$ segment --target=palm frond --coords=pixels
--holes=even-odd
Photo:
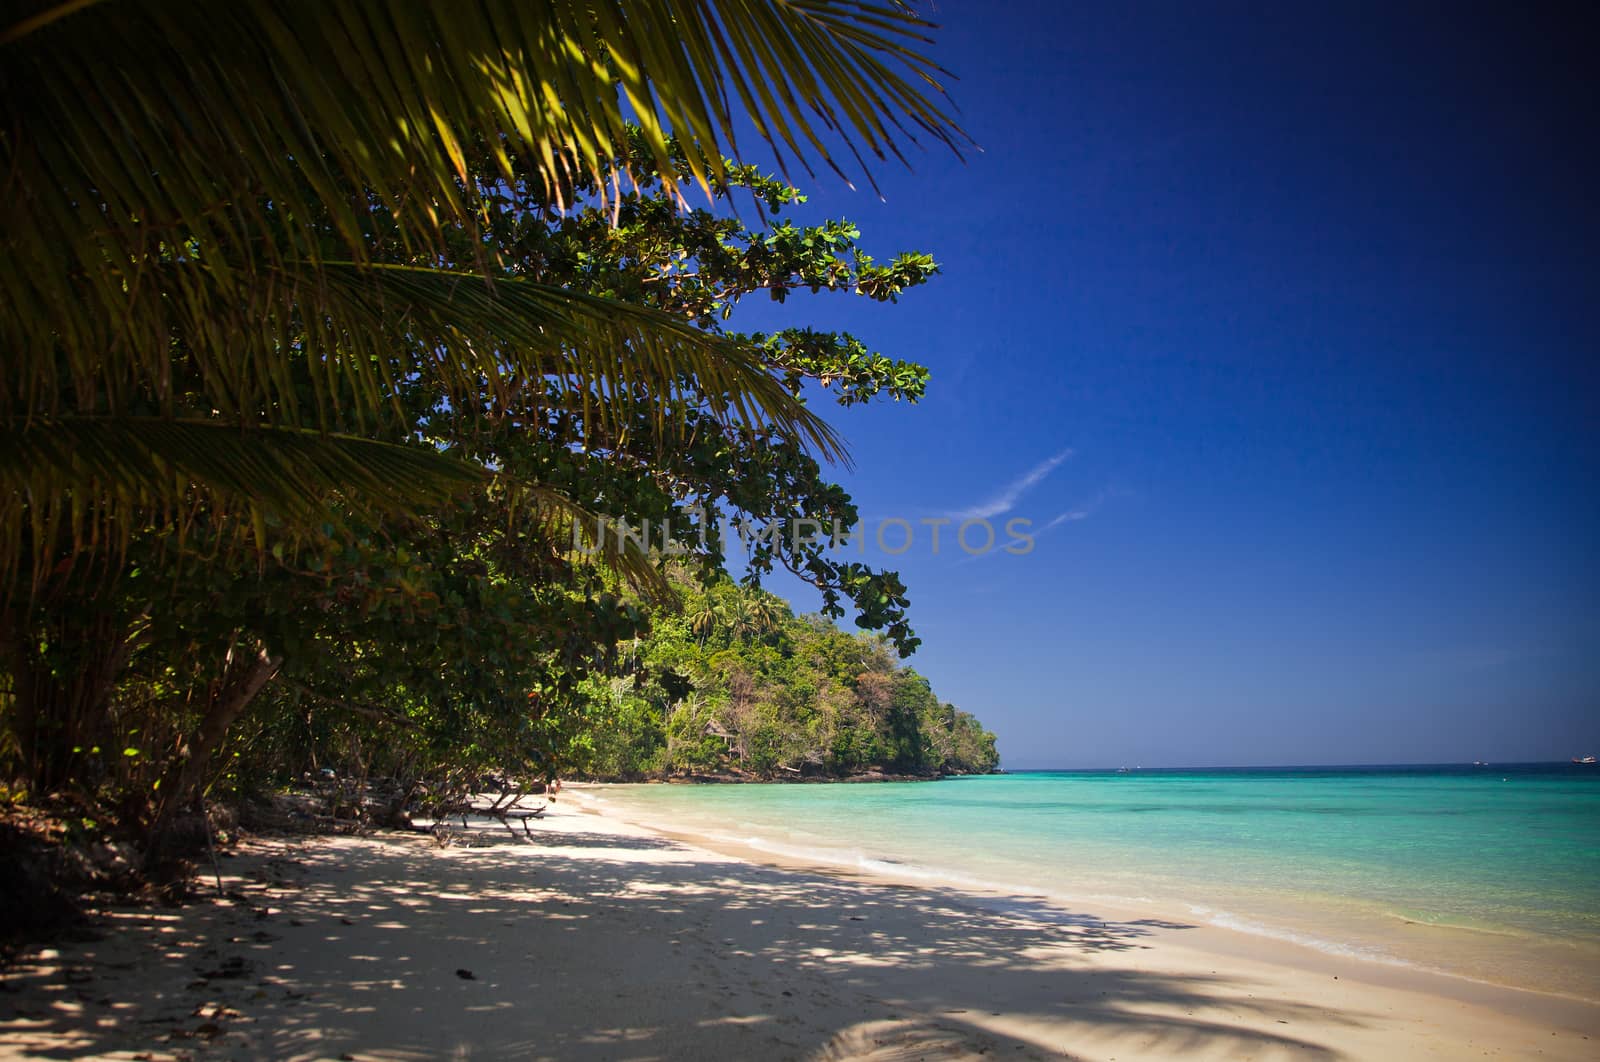
[[[31,417],[0,421],[0,604],[17,595],[36,594],[66,580],[86,578],[85,570],[105,570],[124,552],[133,533],[153,525],[183,529],[198,504],[207,506],[215,520],[230,520],[263,547],[268,517],[310,528],[337,521],[332,499],[339,496],[377,512],[438,504],[489,477],[487,471],[429,448],[286,428],[241,428],[221,422],[145,417]]]
[[[326,497],[339,494],[380,511],[434,505],[488,480],[488,471],[431,448],[285,427],[240,428],[223,422],[152,417],[61,417],[14,421],[0,429],[0,491],[9,497],[44,498],[56,493],[110,495],[131,505],[157,507],[171,504],[192,486],[259,505],[290,517],[321,514]]]
[[[548,531],[577,546],[581,542],[583,552],[599,561],[623,578],[648,600],[662,602],[673,599],[676,593],[654,554],[634,538],[601,532],[602,521],[600,516],[562,493],[543,487],[508,481],[505,485],[508,490],[530,502]],[[514,517],[517,508],[511,507]]]
[[[0,406],[52,415],[107,411],[116,415],[154,398],[177,416],[174,377],[192,380],[213,412],[240,423],[314,424],[326,431],[365,431],[385,422],[406,431],[398,406],[402,380],[424,376],[460,408],[491,405],[513,415],[542,400],[549,381],[586,409],[585,423],[626,422],[640,403],[653,409],[659,430],[673,411],[703,405],[724,422],[767,423],[831,460],[848,461],[844,443],[831,427],[788,393],[754,348],[708,333],[662,311],[525,280],[414,266],[327,261],[315,269],[250,265],[227,269],[212,261],[177,261],[152,266],[126,293],[123,307],[49,318],[0,314],[0,341],[11,351],[49,350],[71,329],[58,358],[24,357],[0,382]]]
[[[721,179],[742,113],[779,153],[839,168],[835,148],[883,159],[922,134],[954,147],[963,136],[946,111],[938,70],[922,52],[927,24],[894,0],[530,0],[520,3],[420,0],[356,3],[172,0],[0,2],[0,413],[19,419],[0,425],[4,493],[0,546],[9,547],[98,512],[111,535],[130,506],[176,500],[195,483],[289,510],[336,479],[387,506],[403,471],[422,483],[435,456],[397,446],[375,457],[333,429],[370,430],[414,373],[429,372],[459,400],[484,393],[496,404],[532,401],[552,379],[604,417],[609,407],[653,403],[659,416],[694,401],[731,420],[763,420],[833,457],[844,453],[837,437],[744,352],[663,315],[538,285],[460,272],[379,266],[371,237],[377,217],[412,261],[439,264],[451,235],[475,232],[494,182],[532,171],[558,205],[580,175],[607,188],[636,121],[668,189],[681,193],[670,138],[681,148],[692,180],[707,187]],[[138,419],[153,401],[164,416]],[[470,161],[487,151],[491,173]]]
[[[829,141],[881,158],[920,132],[953,146],[963,137],[942,104],[937,68],[919,50],[929,25],[900,4],[841,0],[550,0],[516,3],[407,0],[361,3],[126,0],[85,5],[10,3],[0,15],[0,192],[5,247],[0,276],[20,306],[73,306],[87,277],[113,295],[140,263],[176,254],[232,249],[279,262],[321,261],[329,237],[359,259],[375,203],[394,214],[402,240],[420,252],[437,246],[445,228],[474,223],[476,182],[495,178],[468,168],[472,146],[485,144],[509,180],[514,157],[537,173],[556,202],[579,173],[608,185],[614,160],[627,156],[627,121],[636,121],[669,189],[676,189],[669,137],[676,136],[695,179],[707,186],[724,175],[724,151],[736,152],[737,102],[764,138],[799,161],[836,164]],[[311,218],[326,218],[326,232],[306,228]]]
[[[262,545],[267,521],[302,528],[337,524],[333,501],[380,516],[388,512],[407,514],[446,503],[492,483],[516,496],[510,512],[531,512],[544,522],[572,521],[592,548],[596,515],[561,493],[540,484],[509,478],[425,445],[396,443],[289,428],[259,427],[246,430],[220,422],[142,417],[106,418],[31,418],[0,426],[0,596],[38,590],[53,580],[83,577],[82,566],[97,566],[124,548],[131,533],[150,523],[182,523],[156,515],[198,503],[206,506],[212,523],[231,519],[241,533]],[[598,544],[601,559],[649,595],[665,594],[665,583],[649,554],[632,541],[618,542],[613,535]],[[66,557],[74,567],[46,571]],[[75,545],[62,551],[63,537]]]
[[[498,410],[518,412],[518,402],[538,406],[544,387],[527,388],[528,381],[556,381],[570,404],[575,398],[587,421],[609,426],[628,423],[640,405],[652,411],[658,431],[688,408],[704,406],[721,422],[771,426],[829,459],[848,463],[846,444],[830,425],[793,398],[765,363],[759,350],[704,331],[663,311],[521,279],[498,279],[490,283],[476,275],[425,268],[379,265],[363,269],[352,263],[329,263],[320,285],[323,315],[346,323],[337,343],[328,344],[327,357],[349,349],[367,337],[404,335],[413,347],[437,354],[424,369],[445,381],[462,402],[486,391]]]

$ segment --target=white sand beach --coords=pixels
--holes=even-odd
[[[162,1059],[935,1059],[988,1057],[1105,1059],[1506,1058],[1592,1059],[1600,1049],[1600,1005],[1320,954],[1288,943],[1185,923],[1015,902],[1002,913],[960,892],[763,864],[710,850],[587,810],[575,793],[520,839],[495,824],[474,829],[483,845],[442,847],[424,835],[252,841],[221,863],[228,898],[205,897],[184,908],[110,911],[102,937],[42,950],[6,971],[0,1001],[0,1057]]]

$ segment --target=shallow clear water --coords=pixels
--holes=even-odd
[[[1151,905],[1199,920],[1288,938],[1326,950],[1428,966],[1475,977],[1600,999],[1600,768],[1564,765],[1042,772],[900,784],[641,786],[609,787],[601,796],[618,811],[652,823],[792,856],[972,887],[1047,894],[1069,904]]]

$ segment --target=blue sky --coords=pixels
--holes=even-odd
[[[840,476],[869,520],[977,513],[1049,524],[1030,555],[970,558],[948,545],[932,556],[925,527],[900,558],[923,647],[912,661],[944,698],[978,714],[998,735],[1007,767],[1547,760],[1600,750],[1600,448],[1597,443],[1600,278],[1592,87],[1581,74],[1594,39],[1550,13],[1406,13],[1387,6],[944,4],[934,55],[954,72],[963,124],[984,149],[961,163],[931,148],[910,172],[878,167],[884,202],[826,175],[808,183],[808,217],[850,216],[871,252],[932,251],[944,274],[894,307],[836,295],[740,312],[745,328],[789,321],[852,329],[878,349],[931,367],[926,401],[834,412],[858,464]],[[806,611],[817,599],[791,580],[772,584]]]

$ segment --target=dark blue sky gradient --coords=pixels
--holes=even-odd
[[[1600,343],[1595,86],[1583,73],[1597,35],[1556,6],[1471,12],[1464,7],[945,3],[935,55],[961,78],[953,93],[982,152],[961,163],[934,149],[914,158],[916,173],[878,167],[885,203],[826,174],[811,182],[807,216],[856,219],[871,251],[930,250],[944,274],[894,307],[826,295],[740,313],[743,328],[791,322],[851,328],[880,351],[925,362],[933,372],[925,402],[831,413],[851,441],[858,468],[841,476],[869,520],[946,515],[983,506],[1050,457],[1074,451],[995,519],[1067,520],[1040,536],[1033,554],[969,559],[948,544],[933,557],[926,527],[901,558],[923,647],[913,661],[942,694],[994,728],[1009,767],[1534,760],[1600,751],[1600,459],[1596,354]],[[817,598],[789,579],[772,584],[805,611]]]

